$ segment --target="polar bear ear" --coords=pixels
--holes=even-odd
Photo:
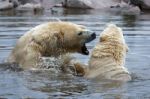
[[[59,18],[55,18],[55,21],[60,22],[62,22]]]
[[[86,29],[86,27],[82,25],[78,25],[80,28],[85,29]]]
[[[99,42],[103,42],[106,41],[106,37],[105,36],[101,36],[99,40]]]

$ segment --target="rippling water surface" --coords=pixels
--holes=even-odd
[[[23,98],[47,98],[51,99],[56,98],[70,98],[93,99],[150,99],[150,14],[144,13],[140,15],[136,16],[132,15],[128,15],[104,13],[99,13],[98,11],[72,10],[71,11],[60,9],[61,10],[54,9],[53,14],[49,11],[45,12],[42,14],[35,14],[18,12],[17,14],[14,12],[2,13],[0,16],[0,63],[2,64],[8,56],[8,55],[14,46],[18,38],[22,35],[27,31],[35,26],[44,22],[56,20],[54,19],[58,18],[64,21],[70,21],[75,23],[84,25],[97,33],[97,39],[94,41],[88,44],[88,48],[91,50],[96,43],[99,37],[99,33],[103,30],[105,26],[108,22],[112,22],[123,28],[126,41],[130,49],[128,55],[127,54],[126,66],[133,75],[133,80],[127,83],[123,84],[108,82],[99,82],[99,83],[87,80],[81,77],[75,77],[70,75],[64,74],[60,74],[56,75],[52,73],[39,71],[38,72],[28,71],[15,72],[8,69],[2,69],[6,66],[1,65],[0,74],[0,98],[16,99]],[[86,63],[90,57],[77,54],[78,59]]]

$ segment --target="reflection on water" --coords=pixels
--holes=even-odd
[[[0,14],[0,61],[1,65],[0,72],[0,98],[18,99],[21,98],[72,98],[101,99],[99,98],[106,99],[149,99],[150,97],[150,65],[150,45],[149,47],[150,39],[150,14],[145,13],[139,16],[127,15],[122,15],[113,13],[99,13],[98,11],[74,10],[52,9],[55,11],[54,14],[49,11],[38,14],[32,13],[22,12],[18,12],[6,13]],[[126,66],[133,74],[133,80],[127,83],[123,84],[117,82],[103,81],[99,82],[93,81],[88,80],[81,77],[75,77],[71,75],[61,73],[55,74],[51,72],[47,71],[21,71],[16,68],[16,70],[7,69],[8,65],[3,63],[14,46],[18,38],[22,35],[27,31],[33,27],[44,22],[56,20],[54,19],[59,18],[63,21],[70,21],[75,23],[84,25],[97,33],[97,39],[94,41],[88,44],[88,48],[91,50],[98,40],[99,36],[99,33],[103,30],[105,26],[108,22],[112,22],[123,28],[126,41],[129,46],[130,50],[127,56]],[[85,63],[87,63],[89,56],[85,56],[77,54],[75,56],[80,60]],[[12,68],[16,67],[12,64]]]
[[[135,27],[137,18],[137,16],[133,15],[123,15],[123,20],[125,24],[123,25],[126,27]]]

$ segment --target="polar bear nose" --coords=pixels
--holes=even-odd
[[[94,33],[93,33],[86,39],[85,43],[87,43],[95,39],[96,38],[96,34]]]
[[[96,33],[95,32],[91,34],[91,36],[94,40],[96,37]]]

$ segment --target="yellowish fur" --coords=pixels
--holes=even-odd
[[[128,70],[124,67],[125,61],[126,53],[128,50],[127,44],[125,42],[121,28],[120,28],[113,24],[109,24],[107,28],[102,32],[100,36],[100,40],[98,44],[96,45],[91,54],[91,56],[89,62],[89,66],[87,70],[85,70],[85,76],[86,78],[95,79],[107,79],[112,80],[127,81],[131,80],[130,74],[129,74]]]
[[[88,31],[87,33],[87,29],[80,25],[75,24],[70,22],[49,22],[37,26],[26,33],[19,39],[15,47],[11,53],[8,59],[8,62],[13,62],[18,63],[21,67],[25,69],[34,68],[39,61],[39,58],[43,56],[49,57],[52,56],[57,57],[61,54],[64,54],[70,52],[81,52],[81,47],[85,41],[91,35]],[[85,31],[80,37],[78,34],[80,32],[82,32]]]

